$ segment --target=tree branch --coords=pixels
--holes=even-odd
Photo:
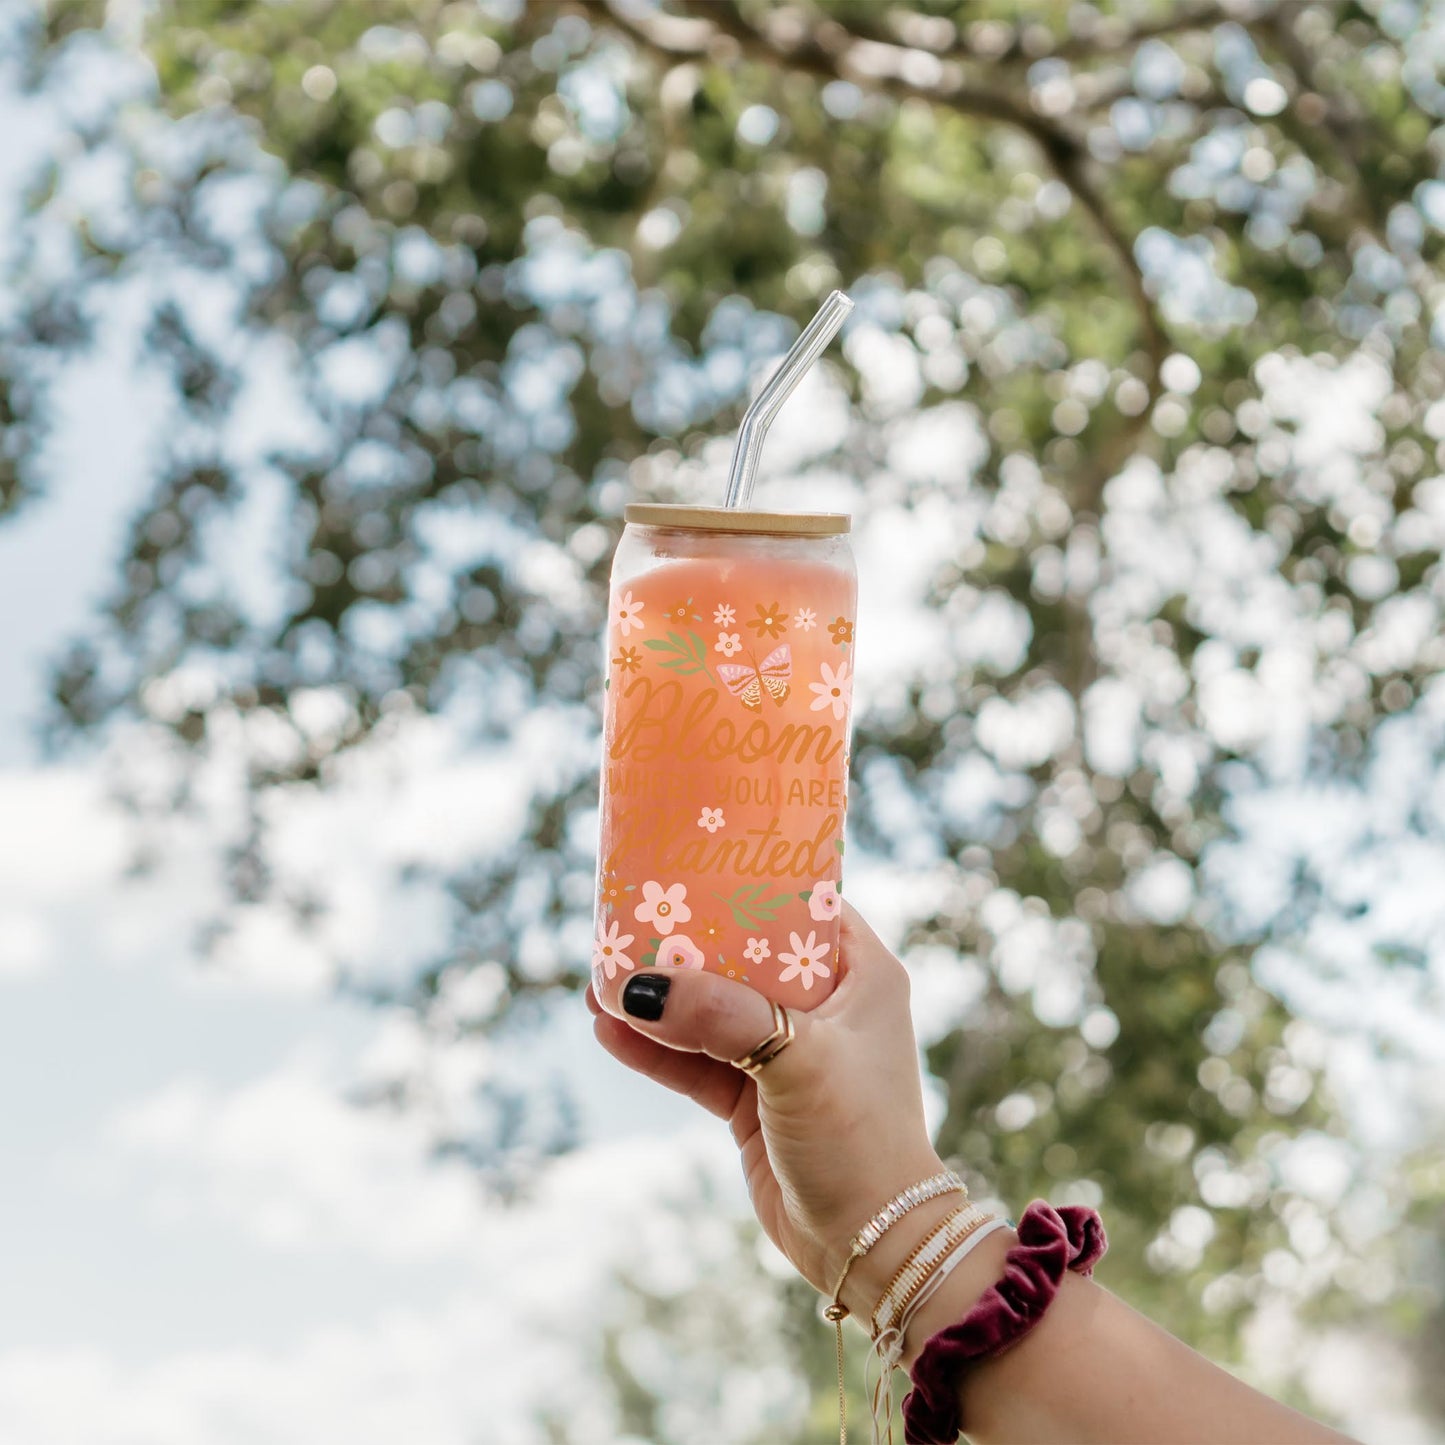
[[[1175,14],[1154,22],[1127,28],[1112,20],[1103,20],[1092,35],[1071,37],[1043,55],[1029,58],[1085,59],[1100,56],[1115,56],[1121,51],[1132,51],[1148,41],[1213,26],[1228,21],[1243,21],[1238,6],[1219,3],[1211,2],[1181,6]]]
[[[902,98],[919,98],[944,103],[960,113],[1005,123],[1024,130],[1047,125],[1009,92],[970,82],[960,65],[920,50],[852,36],[844,27],[831,19],[800,27],[790,15],[770,11],[765,18],[766,30],[755,29],[743,16],[734,0],[679,0],[685,10],[699,18],[706,18],[738,44],[743,54],[771,66],[783,65],[828,80],[843,80]]]
[[[1028,136],[1037,145],[1050,169],[1080,203],[1122,272],[1127,293],[1139,317],[1141,337],[1149,365],[1150,403],[1120,428],[1108,446],[1094,456],[1079,490],[1080,509],[1097,511],[1102,486],[1134,448],[1147,422],[1150,407],[1160,392],[1159,372],[1169,345],[1131,244],[1087,174],[1087,151],[1076,137],[1005,91],[972,84],[959,64],[919,51],[853,36],[842,26],[829,20],[808,28],[787,23],[783,34],[774,16],[766,33],[747,23],[734,0],[681,0],[693,24],[709,23],[737,44],[744,55],[769,66],[783,66],[829,80],[842,79],[901,98],[916,98],[947,106],[956,112],[1004,124]],[[651,45],[629,4],[629,16],[620,22]],[[690,55],[706,50],[707,44],[696,31],[689,33]],[[608,0],[609,12],[616,16],[624,0]]]
[[[969,44],[958,32],[958,26],[942,17],[919,15],[911,11],[891,8],[874,20],[833,15],[829,18],[856,37],[873,42],[894,43],[937,56],[987,66],[1036,62],[1042,59],[1065,59],[1118,58],[1121,52],[1130,52],[1149,40],[1209,27],[1230,20],[1242,20],[1236,9],[1216,0],[1180,6],[1176,14],[1131,28],[1117,18],[1102,18],[1091,33],[1070,36],[1049,49],[1034,51],[1025,46],[1021,27],[1016,27],[1008,44],[999,50],[984,50]]]
[[[717,30],[704,20],[675,15],[659,9],[638,4],[633,0],[580,0],[580,8],[595,20],[600,15],[653,51],[674,59],[697,57],[706,54]]]

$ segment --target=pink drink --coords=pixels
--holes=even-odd
[[[607,679],[594,987],[609,1002],[631,973],[660,963],[699,968],[737,978],[789,1007],[812,1008],[836,984],[841,872],[849,750],[856,581],[846,536],[848,517],[638,505],[627,508],[628,525],[614,561],[607,632]]]

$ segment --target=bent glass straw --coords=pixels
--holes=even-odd
[[[730,508],[747,507],[756,477],[762,446],[771,423],[804,374],[828,346],[855,304],[841,291],[833,290],[744,415],[732,459],[724,505]]]

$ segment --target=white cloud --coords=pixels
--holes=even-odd
[[[564,1437],[577,1443],[618,1439],[605,1396],[579,1345],[525,1335],[507,1309],[481,1296],[458,1298],[434,1312],[399,1312],[368,1323],[317,1331],[289,1353],[260,1349],[186,1352],[137,1370],[96,1349],[16,1352],[0,1359],[0,1434],[13,1445],[244,1445],[393,1445],[402,1440],[432,1445],[539,1445],[548,1439],[542,1412],[581,1426]]]
[[[155,1094],[120,1111],[110,1129],[111,1142],[125,1156],[144,1161],[156,1197],[229,1220],[268,1245],[293,1250],[349,1248],[384,1257],[433,1256],[467,1252],[482,1220],[477,1180],[461,1163],[427,1165],[428,1142],[420,1119],[346,1104],[335,1081],[313,1063],[296,1063],[226,1094],[200,1079],[177,1080]]]
[[[0,979],[38,973],[53,966],[61,955],[66,933],[72,933],[76,923],[95,922],[96,913],[86,910],[89,918],[76,921],[73,911],[78,900],[95,900],[116,878],[125,855],[124,825],[119,815],[105,806],[97,777],[79,770],[0,770]]]
[[[746,1207],[733,1145],[719,1127],[588,1147],[547,1171],[524,1206],[487,1204],[466,1167],[434,1161],[416,1119],[361,1109],[339,1099],[335,1079],[312,1057],[228,1092],[200,1080],[177,1082],[118,1113],[107,1140],[113,1163],[134,1163],[171,1229],[183,1228],[196,1211],[231,1223],[268,1248],[284,1252],[352,1251],[362,1269],[367,1256],[451,1264],[454,1289],[432,1307],[400,1309],[312,1329],[286,1351],[260,1346],[177,1351],[136,1368],[101,1348],[18,1350],[0,1356],[0,1439],[18,1445],[314,1445],[320,1442],[521,1445],[624,1445],[598,1358],[604,1330],[636,1327],[636,1301],[617,1286],[619,1269],[651,1291],[672,1297],[729,1278],[738,1261],[735,1223]],[[722,1443],[741,1435],[742,1420],[718,1394],[718,1381],[663,1382],[679,1418],[704,1418],[706,1438]],[[791,1377],[751,1360],[727,1371],[753,1380],[750,1423],[794,1424],[801,1404]]]
[[[32,974],[42,970],[49,960],[53,949],[53,942],[46,924],[33,913],[0,911],[0,977]]]
[[[305,925],[281,899],[228,907],[229,930],[216,946],[208,981],[312,998],[331,988],[338,959],[374,978],[396,978],[447,945],[452,905],[443,887],[428,879],[399,877],[408,864],[445,871],[495,855],[520,827],[533,782],[566,765],[571,739],[564,725],[539,718],[513,746],[478,755],[445,718],[407,718],[340,760],[334,787],[286,789],[267,801],[271,857],[294,891],[312,890],[323,910]],[[142,822],[120,810],[108,791],[106,768],[78,766],[0,770],[0,979],[43,971],[64,956],[101,958],[122,967],[191,962],[196,929],[226,907],[221,871],[223,846],[244,824],[239,738],[194,778],[201,813],[166,812],[181,762],[156,728],[135,728],[115,740],[112,766],[154,811]],[[127,871],[141,849],[154,850],[158,863],[142,875]]]
[[[125,836],[122,816],[105,808],[99,780],[93,771],[52,769],[0,771],[0,890],[14,899],[24,898],[33,906],[44,907],[106,882],[123,860]]]
[[[629,1233],[628,1222],[643,1199],[658,1201],[678,1192],[698,1170],[723,1176],[713,1184],[722,1214],[744,1208],[746,1199],[726,1135],[709,1121],[661,1107],[645,1120],[618,1090],[617,1104],[633,1109],[633,1124],[656,1129],[650,1137],[623,1136],[585,1147],[556,1162],[541,1176],[526,1210],[507,1209],[488,1199],[469,1165],[433,1156],[432,1105],[444,1112],[462,1106],[491,1067],[490,1053],[473,1041],[423,1043],[414,1024],[400,1013],[384,1023],[372,1048],[349,1076],[316,1049],[304,1051],[276,1070],[230,1090],[199,1078],[181,1078],[115,1111],[104,1131],[108,1170],[137,1175],[133,1182],[158,1210],[223,1220],[278,1251],[344,1249],[379,1259],[445,1259],[483,1279],[511,1278],[515,1242],[525,1237],[561,1268],[593,1273]],[[434,1097],[400,1112],[348,1099],[347,1085],[404,1067],[424,1047],[428,1070],[422,1087]],[[532,1058],[549,1057],[575,1031],[565,1028],[552,1040],[534,1041]],[[647,1085],[661,1105],[667,1095]]]

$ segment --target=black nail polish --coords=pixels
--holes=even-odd
[[[672,981],[669,977],[655,973],[645,973],[633,977],[624,986],[621,997],[622,1007],[627,1014],[645,1021],[657,1021],[662,1015],[667,994]]]

